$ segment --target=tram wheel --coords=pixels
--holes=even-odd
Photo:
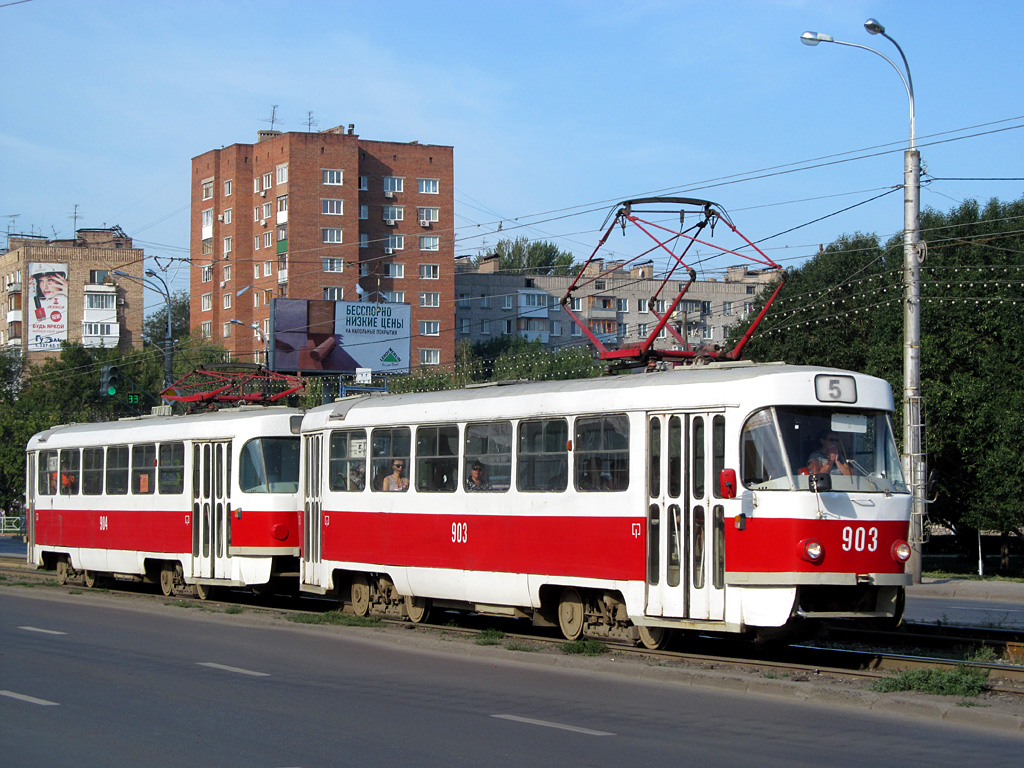
[[[572,641],[578,640],[582,635],[585,617],[583,602],[578,591],[574,588],[568,587],[563,590],[560,598],[558,610],[559,627],[566,639]]]
[[[430,598],[407,596],[405,598],[405,607],[409,618],[413,623],[418,624],[428,622],[432,607]]]
[[[671,629],[663,627],[656,627],[638,626],[640,641],[644,647],[650,650],[661,650],[667,647],[672,639],[673,633]]]
[[[175,564],[169,562],[165,562],[160,572],[159,580],[161,591],[164,596],[173,596],[175,589],[175,572],[176,568]]]
[[[206,600],[210,598],[215,590],[213,585],[195,583],[194,587],[196,596],[201,600]]]
[[[56,562],[56,576],[58,584],[62,585],[66,585],[68,578],[68,574],[69,568],[67,559],[63,557]]]
[[[85,570],[83,578],[85,587],[91,589],[95,588],[99,584],[101,580],[97,572],[90,570]]]
[[[351,586],[351,601],[353,613],[357,616],[364,617],[368,614],[370,601],[370,589],[368,581],[365,575],[361,573],[357,573],[352,577]]]

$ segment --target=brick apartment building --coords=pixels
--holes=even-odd
[[[192,159],[190,251],[192,256],[190,317],[193,330],[225,347],[236,361],[263,361],[264,344],[269,341],[271,300],[277,298],[407,303],[411,306],[411,367],[449,363],[454,360],[453,148],[449,146],[363,140],[351,125],[318,132],[259,131],[257,144],[237,144],[204,153]],[[258,327],[259,334],[238,324]]]
[[[0,299],[5,311],[0,317],[0,347],[19,350],[26,362],[37,365],[49,357],[59,356],[63,342],[78,343],[91,348],[118,348],[123,352],[141,348],[144,313],[143,285],[140,281],[116,277],[112,272],[118,270],[139,278],[143,276],[145,255],[119,227],[98,229],[79,229],[73,239],[53,239],[32,235],[8,235],[8,251],[0,253]]]

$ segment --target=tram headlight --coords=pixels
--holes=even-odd
[[[905,540],[898,540],[893,545],[891,550],[894,560],[903,563],[907,562],[910,559],[912,552],[910,545]]]
[[[801,557],[812,564],[819,564],[824,559],[824,549],[820,541],[813,539],[804,539],[799,546],[799,552]]]

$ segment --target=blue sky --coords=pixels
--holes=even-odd
[[[798,37],[807,29],[875,48],[899,63],[898,51],[883,37],[867,35],[862,22],[875,16],[901,45],[910,63],[916,99],[918,140],[926,172],[936,179],[1024,177],[1020,148],[1024,132],[1021,36],[1024,6],[1017,2],[743,0],[606,2],[602,0],[391,2],[224,0],[197,2],[34,0],[0,8],[3,51],[0,85],[0,225],[6,230],[70,237],[76,202],[82,227],[120,226],[161,263],[175,289],[187,287],[188,257],[190,159],[210,149],[253,140],[276,104],[282,130],[305,130],[309,111],[320,129],[352,123],[363,138],[453,145],[455,158],[456,254],[473,254],[515,234],[554,241],[584,260],[597,243],[602,222],[613,201],[658,192],[710,199],[722,204],[745,235],[762,243],[771,257],[785,265],[799,263],[843,233],[874,232],[886,237],[903,228],[901,193],[858,205],[902,183],[903,152],[908,136],[908,100],[891,65],[872,53],[835,45],[803,46]],[[922,190],[922,204],[945,211],[966,198],[1020,198],[1023,182],[935,180]],[[740,260],[727,256],[709,264],[709,271]]]

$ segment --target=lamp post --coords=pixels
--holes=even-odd
[[[263,344],[264,365],[269,368],[269,346],[267,337],[260,328],[258,323],[254,322],[250,325],[233,318],[229,320],[230,323],[239,325],[253,330]]]
[[[173,372],[172,317],[171,313],[172,307],[170,290],[165,280],[153,270],[147,269],[144,274],[152,280],[134,276],[120,270],[113,270],[111,274],[140,282],[154,290],[163,294],[166,300],[166,311],[167,319],[164,346],[164,389],[170,388],[174,384]],[[163,290],[155,284],[153,280],[158,280]]]
[[[920,375],[920,340],[921,336],[920,271],[921,256],[920,227],[920,154],[916,147],[915,104],[911,74],[906,58],[899,44],[885,32],[885,28],[876,19],[868,19],[863,25],[869,34],[883,36],[895,46],[903,62],[903,69],[882,53],[867,46],[841,41],[823,33],[803,32],[801,42],[812,47],[824,42],[863,49],[879,56],[889,63],[901,78],[909,99],[910,132],[908,147],[904,154],[904,229],[903,233],[904,341],[903,371],[904,377],[903,420],[903,469],[908,479],[913,496],[910,538],[913,549],[908,568],[917,584],[921,577],[921,544],[924,538],[923,524],[926,489],[926,459],[922,435],[923,426]]]

